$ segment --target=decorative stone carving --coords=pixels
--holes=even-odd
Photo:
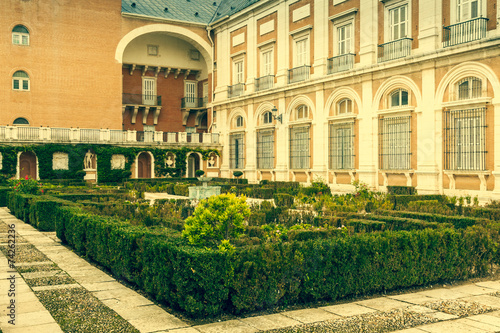
[[[167,153],[166,160],[165,162],[167,167],[170,168],[174,168],[175,166],[175,155],[172,153]]]
[[[52,161],[53,170],[69,170],[69,158],[67,153],[59,152],[57,152],[53,154],[53,163]]]
[[[217,168],[218,157],[215,153],[211,153],[209,158],[208,161],[208,167],[211,168]]]
[[[125,169],[125,165],[126,161],[125,156],[120,154],[113,154],[111,157],[111,169],[114,170],[118,169],[122,170]]]

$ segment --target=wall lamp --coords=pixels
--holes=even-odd
[[[279,120],[280,123],[282,123],[282,116],[284,115],[280,114],[278,117],[277,113],[278,115],[278,109],[274,106],[272,110],[270,111],[272,111],[272,115],[274,119]]]

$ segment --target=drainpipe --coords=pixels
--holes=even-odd
[[[206,29],[208,38],[210,41],[212,47],[211,52],[212,70],[211,85],[212,89],[210,93],[211,93],[212,105],[213,103],[213,99],[214,93],[213,95],[214,87],[214,70],[213,65],[215,60],[214,57],[215,52],[214,51],[215,46],[210,33],[212,29],[207,25]],[[208,131],[210,134],[213,124],[213,106],[211,106],[211,122],[209,128],[208,126]]]

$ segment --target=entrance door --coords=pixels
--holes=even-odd
[[[30,152],[24,152],[20,155],[19,162],[20,178],[26,178],[26,176],[30,177],[33,179],[37,179],[36,160],[36,156],[34,153]]]
[[[143,104],[146,105],[156,105],[156,79],[154,78],[143,78]]]
[[[151,178],[151,158],[149,154],[144,152],[139,155],[138,160],[138,173],[137,177],[140,178]]]

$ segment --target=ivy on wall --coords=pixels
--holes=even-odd
[[[171,148],[166,149],[142,147],[122,147],[107,145],[77,144],[44,144],[42,145],[14,146],[0,146],[0,152],[2,155],[2,167],[0,170],[0,180],[14,177],[16,173],[18,153],[29,151],[34,153],[37,157],[39,168],[39,175],[40,179],[82,179],[85,174],[84,170],[84,162],[85,154],[90,150],[97,155],[97,168],[98,180],[101,182],[118,182],[131,176],[131,167],[135,160],[136,156],[142,152],[149,152],[153,155],[155,162],[155,176],[160,176],[183,177],[186,173],[187,166],[186,163],[187,155],[191,152],[200,153],[203,160],[207,160],[213,152],[220,157],[219,151],[215,149],[211,149],[191,148],[183,147],[175,149]],[[53,170],[53,153],[64,153],[68,154],[68,170]],[[113,170],[111,167],[111,158],[113,154],[125,155],[125,168]],[[174,154],[176,162],[175,167],[170,168],[165,164],[165,160],[168,153]]]

